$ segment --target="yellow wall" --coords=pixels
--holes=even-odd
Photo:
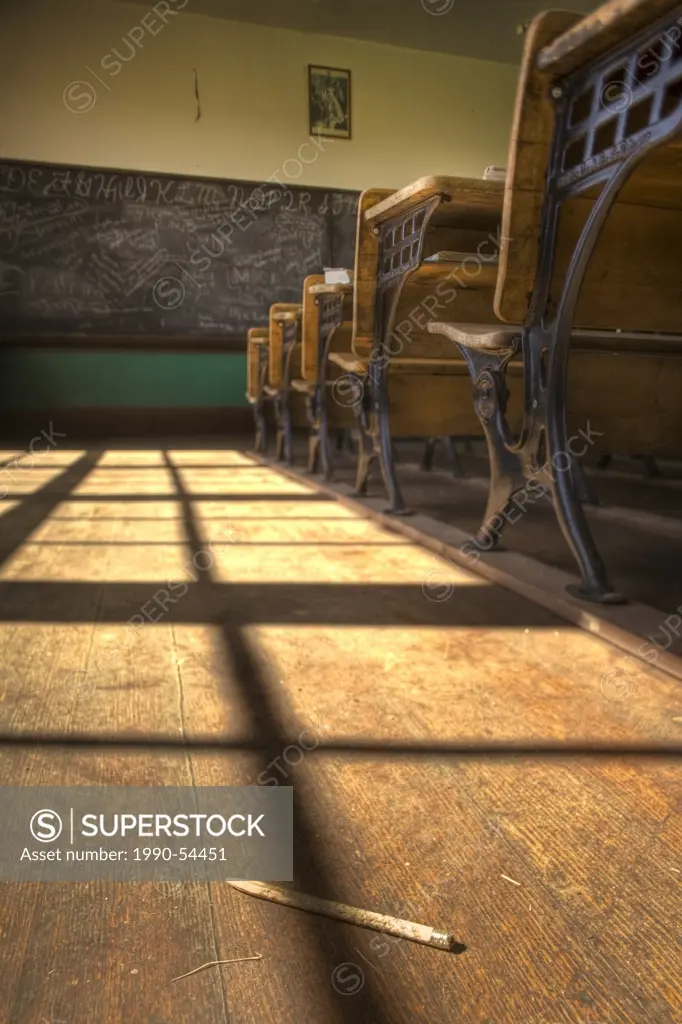
[[[480,175],[487,164],[504,165],[517,71],[512,66],[325,36],[319,36],[214,19],[192,13],[192,0],[169,0],[159,11],[185,6],[181,12],[165,13],[166,23],[148,6],[102,0],[10,0],[12,10],[0,4],[0,157],[263,181],[275,175],[291,183],[359,189],[371,186],[399,187],[424,174]],[[296,156],[308,136],[307,63],[352,69],[353,141],[326,140],[324,152],[304,148],[305,167]],[[198,71],[202,116],[197,123],[193,68]],[[134,55],[128,63],[118,62],[114,49],[122,56]]]

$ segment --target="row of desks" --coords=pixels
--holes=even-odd
[[[586,19],[555,10],[538,15],[528,30],[519,78],[505,182],[429,175],[397,191],[373,188],[361,194],[352,285],[326,285],[320,276],[305,279],[301,304],[273,305],[268,329],[250,331],[249,389],[263,446],[263,402],[272,398],[278,419],[278,456],[290,460],[294,425],[309,425],[311,469],[331,473],[330,429],[355,427],[358,439],[357,491],[365,492],[373,465],[379,466],[393,513],[406,514],[392,446],[398,437],[486,437],[490,461],[490,494],[476,545],[494,549],[517,496],[537,484],[551,493],[558,520],[582,576],[572,593],[580,600],[619,603],[581,508],[586,496],[579,460],[587,451],[677,457],[682,449],[682,288],[682,253],[676,237],[682,226],[682,177],[677,139],[682,119],[681,5],[665,0],[612,0]]]

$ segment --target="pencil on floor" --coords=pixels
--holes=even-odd
[[[364,928],[388,934],[414,942],[455,953],[465,952],[466,946],[458,941],[449,932],[382,914],[323,899],[259,882],[235,882],[231,881],[230,885],[237,890],[257,898],[280,904],[292,908],[342,921]]]

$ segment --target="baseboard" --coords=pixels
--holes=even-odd
[[[48,408],[24,410],[0,410],[0,436],[4,442],[12,440],[22,447],[43,430],[48,431],[51,425],[53,430],[70,438],[83,438],[104,439],[114,437],[199,436],[227,434],[252,434],[254,429],[253,409],[246,407],[188,407],[184,408],[112,407]]]

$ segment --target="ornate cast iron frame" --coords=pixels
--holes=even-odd
[[[569,450],[566,419],[567,366],[574,315],[583,280],[598,238],[616,198],[635,168],[649,153],[679,132],[682,121],[682,102],[668,93],[682,82],[682,53],[664,34],[682,19],[682,6],[634,36],[614,50],[555,84],[551,91],[556,116],[540,235],[539,269],[528,319],[515,342],[495,352],[461,346],[475,383],[475,405],[488,441],[491,466],[491,485],[484,523],[475,541],[488,551],[497,544],[514,496],[531,478],[549,484],[559,525],[579,567],[583,583],[568,590],[583,599],[607,604],[624,601],[614,590],[591,533],[581,503],[587,498],[575,458],[562,469],[556,461]],[[551,292],[558,224],[563,202],[600,183],[603,187],[577,242],[559,298],[554,302]],[[506,394],[505,369],[518,346],[523,352],[525,379],[524,420],[519,438],[512,437],[505,416]],[[669,51],[653,75],[642,77],[640,58],[666,38]],[[626,102],[603,103],[614,86],[622,86]],[[644,123],[638,125],[630,113],[636,109]]]
[[[308,397],[307,404],[308,420],[310,428],[308,454],[308,470],[312,473],[322,472],[324,478],[327,482],[331,479],[333,471],[328,421],[328,400],[326,374],[328,357],[335,332],[342,322],[344,301],[343,293],[330,292],[314,296],[318,311],[317,376],[313,393]]]
[[[430,220],[437,207],[450,197],[439,193],[403,214],[397,215],[374,229],[379,239],[379,252],[373,353],[368,370],[366,390],[364,377],[352,375],[362,399],[355,406],[357,423],[361,439],[356,482],[356,491],[365,495],[373,463],[378,460],[391,505],[388,511],[397,514],[409,514],[403,498],[395,469],[396,455],[391,440],[388,395],[388,373],[391,354],[389,343],[394,328],[398,304],[408,275],[421,264],[426,233]],[[421,468],[427,471],[432,468],[436,445],[439,440],[443,443],[455,477],[465,477],[463,465],[454,445],[455,440],[464,440],[470,449],[470,439],[446,436],[442,438],[427,438]]]
[[[253,405],[255,428],[254,450],[258,453],[265,454],[267,447],[267,435],[265,413],[265,384],[267,379],[268,359],[268,345],[258,345],[258,386],[257,397]]]
[[[290,466],[294,460],[293,437],[291,406],[291,395],[292,359],[297,340],[299,323],[296,319],[282,321],[282,383],[274,401],[274,407],[277,431],[276,438],[276,459]]]
[[[373,347],[366,378],[355,375],[363,398],[355,407],[360,439],[356,481],[356,491],[365,495],[373,463],[378,462],[390,503],[389,512],[399,515],[410,514],[401,492],[395,468],[395,457],[390,432],[388,389],[389,366],[391,355],[389,344],[394,327],[398,305],[407,277],[421,262],[428,223],[434,211],[446,197],[437,195],[384,222],[373,230],[378,236],[379,246]]]

